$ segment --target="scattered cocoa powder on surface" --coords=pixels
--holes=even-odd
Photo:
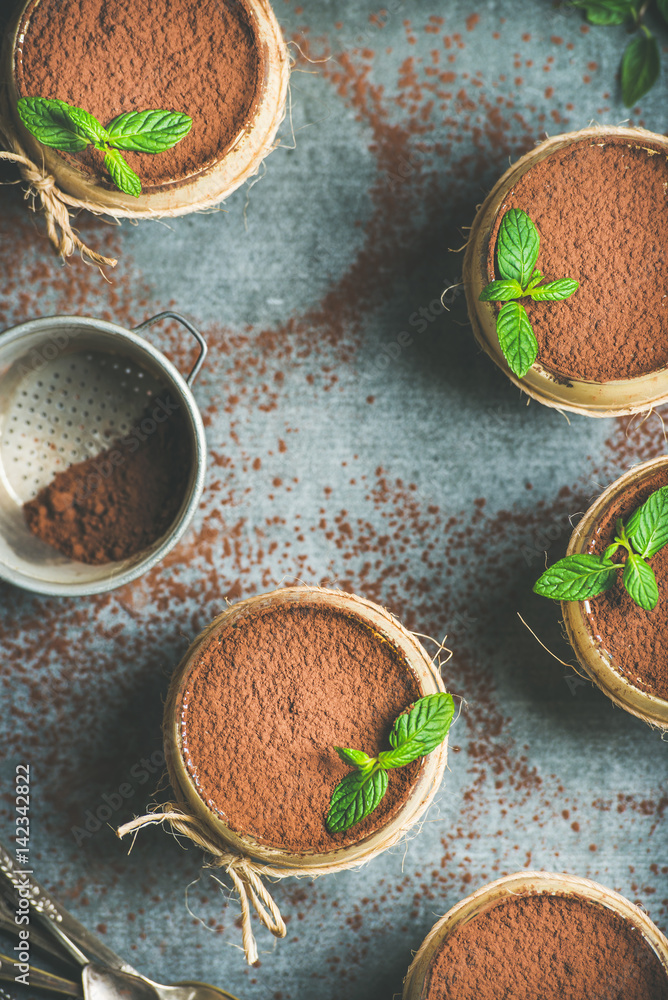
[[[392,87],[378,72],[385,48],[360,48],[347,42],[355,19],[330,34],[331,46],[304,27],[295,37],[304,53],[315,59],[338,55],[317,68],[370,139],[375,168],[360,248],[350,252],[348,270],[319,301],[280,324],[205,325],[211,349],[201,385],[226,383],[234,395],[213,394],[202,410],[213,446],[200,526],[138,584],[87,600],[44,601],[0,583],[5,615],[0,627],[7,654],[0,666],[1,689],[26,697],[13,708],[22,725],[4,734],[6,747],[20,760],[27,751],[50,772],[42,791],[51,808],[41,820],[51,839],[68,841],[70,828],[110,789],[119,785],[149,745],[158,748],[165,644],[177,652],[219,611],[221,594],[236,598],[269,588],[285,574],[366,594],[395,609],[410,626],[438,636],[446,626],[456,654],[446,668],[447,684],[469,700],[452,748],[453,765],[468,772],[457,823],[445,823],[441,852],[365,883],[365,895],[337,904],[317,883],[288,880],[277,888],[317,935],[322,928],[336,929],[346,949],[326,949],[316,973],[348,997],[379,989],[373,964],[379,910],[388,915],[384,924],[417,944],[444,898],[454,902],[471,891],[471,851],[481,860],[481,882],[518,867],[535,868],[525,836],[526,816],[545,838],[543,855],[560,867],[578,819],[582,836],[622,837],[632,830],[636,850],[619,874],[639,902],[666,928],[665,874],[639,861],[641,849],[650,855],[667,806],[657,781],[630,794],[588,793],[570,785],[558,761],[550,775],[534,765],[534,750],[514,740],[510,709],[498,685],[498,636],[510,630],[522,663],[529,663],[536,705],[549,691],[569,690],[550,658],[537,661],[529,632],[508,625],[542,567],[544,548],[564,546],[572,528],[567,515],[587,509],[595,482],[608,483],[640,458],[650,458],[663,448],[659,420],[610,420],[609,440],[576,484],[545,501],[537,479],[533,496],[509,511],[451,509],[419,479],[401,481],[389,454],[382,470],[355,468],[365,501],[343,501],[335,468],[310,527],[279,492],[261,533],[243,506],[249,490],[263,489],[278,445],[257,440],[249,414],[258,409],[274,420],[286,393],[274,376],[304,363],[316,401],[327,398],[332,370],[348,369],[390,284],[418,272],[436,296],[459,275],[457,259],[442,273],[443,246],[461,246],[457,226],[470,224],[472,207],[509,161],[533,146],[543,130],[577,125],[573,104],[562,106],[559,88],[542,98],[543,66],[522,70],[536,95],[528,102],[489,67],[470,77],[461,44],[434,15],[424,25],[414,18],[416,58],[405,61]],[[0,188],[0,254],[3,270],[0,315],[5,326],[50,311],[90,311],[131,326],[148,314],[155,290],[154,265],[123,254],[110,286],[76,258],[66,270],[53,267],[17,187]],[[139,841],[129,858],[104,849],[104,836],[87,841],[89,872],[113,894],[132,879],[135,894],[168,896],[156,854],[190,880],[192,852],[174,853],[170,838]],[[492,395],[479,415],[486,433],[515,426],[515,404]],[[101,685],[106,683],[103,699],[124,722],[121,745],[99,749]],[[78,223],[115,257],[128,234],[83,214]],[[520,37],[486,18],[464,42],[520,47]],[[161,349],[185,368],[190,359],[179,331],[160,334]],[[64,858],[56,888],[66,897],[80,877],[76,852]],[[279,432],[292,457],[306,426],[290,416]],[[205,908],[219,935],[237,913],[214,902]],[[470,337],[459,331],[461,371],[478,372]],[[63,728],[76,725],[82,751],[77,760],[62,739]],[[553,630],[555,649],[560,635],[553,608],[546,601],[540,625]],[[499,810],[498,848],[487,851],[490,815]],[[321,560],[312,535],[322,530],[334,539]],[[15,804],[7,791],[0,799],[0,815],[12,824]],[[594,109],[599,121],[616,113],[606,94]],[[398,964],[386,991],[399,990],[404,961]],[[479,559],[466,562],[457,550],[473,545]],[[601,849],[585,873],[600,875]],[[147,627],[162,641],[145,643]],[[44,671],[51,671],[53,684],[45,690]],[[562,527],[558,543],[550,532],[554,524]],[[297,65],[314,69],[297,51]]]
[[[122,153],[147,187],[192,175],[222,155],[248,121],[252,112],[260,71],[260,57],[252,27],[240,0],[107,0],[43,0],[33,6],[23,44],[16,55],[16,77],[19,96],[43,96],[85,108],[105,125],[122,112],[162,109],[184,112],[194,119],[190,133],[172,149],[158,154],[127,152]],[[103,178],[102,154],[90,149],[76,159]]]
[[[598,637],[618,670],[633,684],[640,689],[668,699],[668,545],[648,560],[656,575],[659,591],[659,602],[653,611],[645,611],[632,600],[621,583],[621,575],[611,590],[590,601],[588,618],[593,634]],[[645,479],[638,489],[632,489],[611,506],[602,519],[589,547],[590,552],[601,554],[616,534],[616,520],[621,517],[625,521],[656,490],[668,484],[668,465]],[[614,559],[621,560],[618,552]]]
[[[493,905],[456,929],[433,958],[421,997],[425,1000],[617,1000],[668,1000],[668,977],[662,964],[641,933],[627,920],[606,907],[574,896],[536,894],[507,898]]]
[[[541,239],[538,266],[548,280],[569,277],[581,282],[574,296],[563,302],[524,302],[539,345],[538,361],[549,370],[563,377],[601,382],[634,377],[668,366],[668,301],[665,278],[668,267],[668,165],[665,151],[655,152],[650,142],[646,148],[620,140],[595,141],[587,139],[548,156],[521,177],[505,199],[490,240],[488,267],[491,281],[496,275],[494,258],[498,230],[503,215],[510,207],[523,209],[536,225]]]
[[[320,852],[358,841],[386,824],[406,801],[421,766],[420,760],[391,772],[387,794],[373,814],[343,834],[330,835],[324,824],[334,786],[351,770],[335,755],[335,745],[363,749],[372,756],[389,746],[387,739],[395,718],[420,696],[419,683],[399,652],[356,617],[328,608],[298,605],[284,605],[254,613],[229,627],[205,648],[194,665],[177,712],[181,718],[186,764],[204,800],[237,832],[249,834],[260,841],[292,851]]]
[[[61,473],[32,500],[24,504],[24,516],[31,532],[66,556],[84,563],[95,565],[124,560],[145,550],[165,534],[174,520],[183,501],[192,461],[189,451],[186,427],[177,412],[161,423],[154,422],[155,432],[142,438],[130,435],[113,443],[111,447],[96,456],[73,465]]]

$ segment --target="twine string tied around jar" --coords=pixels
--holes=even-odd
[[[118,260],[97,253],[85,245],[72,228],[69,208],[86,209],[95,213],[96,207],[87,202],[66,195],[57,185],[53,176],[32,161],[18,141],[4,124],[0,115],[0,137],[7,148],[0,151],[0,159],[16,163],[22,178],[26,183],[25,198],[32,201],[32,209],[37,198],[44,212],[48,238],[61,258],[65,258],[72,255],[75,250],[79,251],[83,259],[100,267],[104,266],[115,267]]]
[[[250,858],[231,851],[211,837],[209,832],[195,816],[183,810],[177,803],[167,803],[155,811],[126,823],[116,831],[120,839],[151,824],[168,823],[174,833],[185,836],[212,857],[209,867],[222,868],[229,874],[240,901],[242,920],[242,935],[243,947],[248,964],[253,965],[258,959],[257,946],[251,923],[251,905],[264,926],[277,938],[285,937],[287,929],[278,907],[262,880],[262,876],[278,880],[288,875],[313,874],[305,870],[293,870],[287,871],[257,863]]]

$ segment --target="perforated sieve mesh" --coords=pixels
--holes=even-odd
[[[203,490],[206,444],[201,417],[189,388],[204,360],[207,344],[187,319],[169,311],[153,317],[131,331],[104,320],[75,316],[52,316],[33,320],[0,334],[0,578],[43,594],[78,595],[99,593],[126,584],[159,562],[184,533],[194,514]],[[190,447],[186,491],[181,508],[167,534],[143,551],[114,563],[89,565],[67,557],[31,533],[24,517],[23,504],[36,496],[60,472],[78,462],[98,456],[125,436],[144,441],[168,413],[178,410],[187,428]],[[199,344],[198,357],[185,380],[168,360],[148,342],[142,333],[161,321],[174,321],[187,330]]]
[[[98,454],[131,430],[141,416],[149,400],[160,393],[161,384],[134,361],[106,353],[88,351],[62,355],[37,371],[28,371],[18,384],[7,402],[0,441],[0,462],[7,491],[20,504],[30,500],[60,472],[73,464]]]

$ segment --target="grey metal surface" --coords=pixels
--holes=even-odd
[[[0,322],[4,326],[52,312],[89,312],[130,326],[171,305],[202,327],[212,351],[194,391],[205,417],[210,454],[205,498],[189,536],[148,576],[112,594],[78,600],[37,598],[0,583],[3,768],[0,820],[5,838],[11,828],[13,768],[22,760],[33,766],[32,838],[36,874],[86,923],[142,972],[157,980],[199,979],[218,984],[245,1000],[390,1000],[427,929],[457,900],[496,875],[528,866],[589,876],[641,902],[664,931],[668,924],[666,744],[541,649],[516,617],[518,611],[556,655],[573,662],[560,634],[557,607],[530,594],[545,557],[564,553],[571,516],[633,462],[666,450],[661,421],[570,419],[526,401],[474,347],[458,288],[450,292],[450,313],[439,307],[440,291],[458,280],[464,236],[478,203],[509,161],[544,135],[603,121],[667,130],[664,79],[631,115],[622,107],[614,75],[626,36],[621,28],[583,30],[578,13],[554,8],[551,1],[389,3],[383,16],[373,3],[278,4],[285,33],[318,64],[298,58],[292,84],[294,142],[289,120],[258,184],[235,195],[220,213],[118,229],[81,217],[80,232],[97,249],[121,254],[110,285],[78,262],[61,269],[14,188],[0,191]],[[145,809],[162,772],[159,717],[169,675],[191,638],[231,599],[298,579],[349,588],[389,605],[409,626],[447,641],[454,654],[443,676],[466,706],[452,733],[450,772],[420,833],[357,873],[277,885],[275,895],[290,922],[283,942],[258,930],[262,966],[246,970],[239,950],[238,907],[201,868],[199,855],[155,828],[142,833],[129,856],[109,828]],[[184,368],[191,360],[171,326],[153,341]]]

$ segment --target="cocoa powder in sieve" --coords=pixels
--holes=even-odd
[[[634,925],[607,907],[574,896],[537,894],[507,898],[493,905],[456,929],[434,956],[427,977],[422,1000],[608,1000],[668,1000],[668,977],[658,957]]]
[[[60,474],[31,501],[24,505],[24,514],[30,532],[69,558],[88,564],[97,565],[126,559],[147,549],[165,534],[175,520],[184,498],[192,460],[185,425],[178,412],[168,413],[168,418],[158,422],[148,415],[157,408],[153,403],[146,414],[155,429],[149,434],[140,433],[139,426],[146,423],[140,419],[137,429],[96,456],[73,465]]]
[[[172,149],[158,154],[123,152],[132,168],[137,172],[146,188],[191,175],[220,157],[251,119],[262,62],[250,20],[240,0],[44,0],[33,6],[24,41],[14,60],[19,96],[42,96],[84,107],[105,125],[122,112],[162,109],[184,112],[194,118],[190,133]],[[79,162],[105,179],[101,153],[90,149],[76,157]]]
[[[551,154],[529,169],[515,184],[502,204],[490,241],[488,263],[490,281],[495,277],[495,246],[502,217],[510,207],[525,210],[537,227],[541,239],[538,266],[548,280],[567,277],[580,281],[580,288],[565,302],[533,302],[523,299],[539,345],[538,362],[561,377],[602,382],[639,376],[668,366],[668,167],[665,150],[616,139],[584,140]]]
[[[609,654],[615,666],[626,679],[640,689],[668,700],[668,545],[649,560],[656,576],[659,590],[659,602],[653,611],[645,611],[632,600],[621,583],[621,575],[612,589],[589,602],[588,620],[593,634],[600,638],[603,647]],[[668,484],[668,467],[664,467],[648,478],[641,486],[631,489],[612,505],[602,518],[589,547],[590,552],[601,554],[616,534],[616,520],[621,517],[625,521],[656,490]],[[622,558],[618,552],[614,558],[618,561]]]
[[[330,835],[324,824],[333,788],[350,770],[333,751],[336,745],[364,750],[372,756],[389,747],[387,740],[394,719],[420,696],[419,683],[398,650],[355,617],[327,607],[299,604],[284,604],[250,614],[223,631],[201,651],[185,686],[176,717],[181,718],[185,763],[203,799],[235,832],[248,834],[263,843],[292,851],[322,852],[361,840],[387,823],[406,801],[421,767],[420,760],[390,772],[388,793],[375,812],[343,834]]]

